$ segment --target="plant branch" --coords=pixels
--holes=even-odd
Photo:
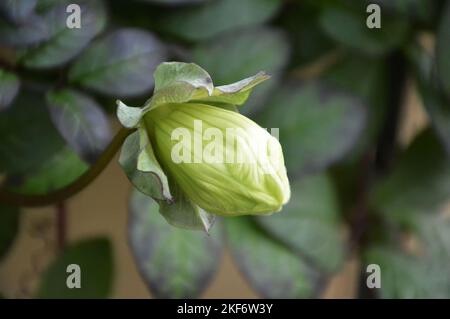
[[[134,131],[123,127],[116,135],[106,149],[92,166],[83,174],[69,185],[46,194],[40,195],[29,195],[12,192],[6,189],[0,189],[0,203],[2,203],[13,206],[25,206],[30,207],[47,206],[56,203],[62,202],[82,190],[94,180],[105,168],[112,159],[123,143],[126,137]]]
[[[389,69],[389,75],[387,103],[387,111],[385,117],[385,121],[376,145],[375,152],[370,151],[361,159],[360,170],[357,185],[356,201],[353,208],[352,219],[350,223],[350,230],[349,253],[359,249],[365,239],[367,233],[371,226],[369,200],[369,194],[374,180],[387,173],[391,167],[396,154],[397,138],[401,120],[402,108],[404,101],[406,77],[407,76],[406,63],[405,59],[401,51],[395,51],[388,57],[387,62]]]
[[[64,202],[59,202],[56,206],[56,231],[57,247],[59,251],[61,251],[65,248],[66,244],[66,240],[67,220],[67,214],[66,203]]]
[[[356,202],[353,208],[352,218],[350,227],[349,252],[352,253],[357,249],[358,249],[363,236],[368,228],[369,199],[369,195],[374,173],[374,151],[368,151],[361,160],[360,165],[360,170],[357,182],[357,187]]]
[[[393,53],[388,59],[388,65],[390,70],[389,75],[389,84],[388,82],[389,91],[388,95],[386,120],[382,129],[377,146],[376,163],[376,167],[377,173],[382,175],[387,172],[390,168],[396,152],[396,145],[402,112],[402,107],[404,103],[405,87],[407,76],[407,64],[404,56],[401,50]]]

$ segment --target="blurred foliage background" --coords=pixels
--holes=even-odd
[[[42,224],[34,226],[31,236],[37,236],[43,245],[31,255],[31,272],[19,277],[16,290],[0,286],[3,297],[67,298],[104,298],[113,296],[113,292],[123,263],[135,263],[143,281],[154,297],[198,297],[208,287],[221,263],[223,251],[228,251],[247,282],[259,296],[274,298],[319,298],[350,259],[359,265],[354,298],[450,298],[450,214],[445,210],[450,193],[450,0],[139,0],[7,0],[0,3],[0,188],[28,195],[44,195],[72,183],[95,163],[112,139],[117,126],[114,117],[115,99],[121,98],[129,105],[141,106],[152,92],[154,68],[161,62],[173,60],[195,62],[210,73],[216,85],[228,84],[265,69],[273,78],[257,88],[242,111],[265,128],[278,127],[293,191],[291,202],[278,214],[268,217],[227,218],[217,222],[210,235],[170,227],[160,215],[153,200],[134,191],[123,206],[120,231],[128,237],[131,254],[114,255],[127,243],[111,243],[111,238],[90,233],[83,239],[66,241],[73,220],[83,218],[86,224],[104,226],[113,221],[106,215],[88,209],[102,210],[101,200],[107,201],[115,189],[129,186],[123,177],[119,183],[103,183],[98,195],[77,206],[55,203],[55,236]],[[20,230],[24,232],[22,208],[0,204],[0,261],[7,264]],[[66,289],[66,265],[72,263],[82,266],[82,289]],[[411,93],[422,101],[414,113],[424,114],[424,120],[405,137],[401,130],[410,122]],[[373,263],[381,265],[382,289],[366,289],[366,266]],[[366,6],[372,2],[381,5],[381,29],[368,29]],[[68,3],[80,4],[82,29],[67,29]],[[343,280],[339,284],[345,287],[355,283]],[[69,206],[71,219],[65,219]]]

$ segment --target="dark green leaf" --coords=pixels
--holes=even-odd
[[[158,21],[161,28],[180,37],[190,40],[200,40],[216,36],[220,33],[225,31],[263,23],[272,17],[277,11],[280,5],[280,0],[249,0],[245,1],[237,0],[216,0],[209,1],[204,4],[193,7],[180,9],[163,17]]]
[[[75,180],[89,168],[87,164],[80,159],[70,148],[64,148],[42,163],[42,166],[20,178],[19,183],[16,182],[8,188],[17,192],[25,194],[45,194],[52,191],[63,188]]]
[[[152,3],[167,5],[171,6],[172,5],[180,5],[191,4],[195,4],[207,1],[208,0],[139,0],[137,1]]]
[[[20,213],[18,207],[13,207],[7,206],[0,204],[0,260],[6,255],[8,251],[15,239],[19,229],[19,223]]]
[[[0,4],[0,12],[4,14],[10,20],[17,23],[24,22],[29,16],[33,11],[36,5],[37,0],[3,0]]]
[[[76,91],[65,89],[67,90],[52,91],[47,94],[47,103],[53,123],[70,146],[83,158],[88,162],[94,162],[107,146],[111,139],[111,130],[107,116],[96,102],[88,96]]]
[[[42,96],[24,90],[17,97],[10,108],[0,113],[0,172],[6,172],[9,174],[26,174],[31,173],[41,166],[57,152],[63,148],[64,142],[53,125],[49,115]]]
[[[165,222],[158,212],[158,205],[150,198],[135,191],[132,195],[130,207],[130,243],[138,266],[145,281],[155,296],[161,298],[195,298],[202,292],[212,277],[218,265],[222,243],[220,229],[216,227],[210,237],[202,232],[183,230],[172,227]]]
[[[426,286],[430,276],[434,276],[434,274],[427,274],[424,265],[414,258],[405,254],[398,250],[393,250],[388,247],[372,247],[366,254],[365,261],[369,264],[376,264],[380,266],[381,274],[381,288],[378,292],[381,298],[402,298],[407,299],[422,298],[426,298],[428,294]]]
[[[363,152],[366,148],[374,143],[380,134],[387,109],[386,66],[382,60],[374,58],[370,58],[359,55],[350,54],[345,56],[335,65],[328,70],[321,78],[328,83],[353,95],[355,95],[362,99],[368,107],[367,121],[363,131],[360,136],[358,144],[355,148],[355,158]]]
[[[398,15],[404,15],[410,17],[416,18],[423,21],[428,21],[432,18],[436,8],[437,1],[419,0],[365,0],[367,4],[376,4],[380,5],[382,13],[387,12],[392,13]]]
[[[39,13],[44,13],[48,11],[52,8],[58,5],[64,5],[62,4],[68,5],[74,1],[70,0],[38,0],[37,6],[36,7],[36,11]]]
[[[301,298],[314,297],[317,292],[317,273],[298,256],[281,244],[270,237],[262,230],[248,217],[226,218],[226,234],[234,258],[237,263],[239,268],[256,291],[257,291],[265,298]]]
[[[450,155],[450,108],[443,93],[439,88],[439,81],[437,77],[435,65],[435,60],[427,53],[425,49],[420,46],[412,46],[408,48],[407,53],[415,72],[418,89],[425,107],[431,120],[431,123],[439,138],[445,147],[448,154]]]
[[[47,269],[43,274],[37,295],[40,298],[78,299],[79,298],[106,298],[110,296],[114,277],[113,253],[110,241],[105,238],[97,238],[95,239],[84,240],[67,247]],[[66,268],[72,264],[80,265],[81,273],[81,288],[75,288],[71,289],[67,287],[66,282],[69,275]]]
[[[419,236],[421,237],[427,256],[435,261],[442,261],[441,265],[446,267],[442,270],[447,270],[447,267],[450,261],[450,220],[446,214],[421,215],[415,216],[415,228]],[[448,272],[446,276],[450,276]]]
[[[448,1],[444,9],[442,16],[442,21],[440,22],[439,29],[437,37],[437,46],[436,50],[437,58],[437,68],[443,90],[447,95],[449,101],[450,99],[450,1]],[[447,104],[448,108],[450,109],[450,103]]]
[[[372,203],[378,211],[391,220],[409,223],[411,215],[415,213],[434,213],[450,196],[450,164],[444,150],[439,143],[431,131],[428,130],[420,134],[416,139],[401,156],[396,164],[396,169],[386,178],[380,181],[374,188],[372,196]]]
[[[46,12],[43,16],[50,34],[49,38],[35,47],[27,50],[23,53],[22,62],[26,66],[32,68],[44,68],[53,67],[67,62],[81,52],[84,47],[103,29],[106,23],[106,12],[102,0],[84,0],[78,3],[81,8],[81,28],[68,28],[67,23],[68,14],[66,11],[66,4],[59,5]]]
[[[320,18],[320,23],[324,31],[332,38],[336,41],[347,46],[361,51],[368,54],[375,55],[385,54],[402,44],[407,35],[408,29],[408,22],[405,18],[399,17],[390,17],[384,13],[382,17],[382,28],[369,29],[366,24],[367,14],[363,11],[356,11],[330,6],[329,9],[324,10]]]
[[[450,261],[450,221],[447,217],[440,215],[419,215],[415,216],[411,215],[410,217],[416,224],[415,228],[419,239],[421,239],[420,253],[413,255],[407,253],[399,249],[392,248],[385,246],[376,246],[369,249],[365,256],[366,263],[374,263],[379,265],[381,270],[381,288],[378,292],[382,298],[450,298],[450,274],[448,270],[448,266]]]
[[[355,145],[364,126],[366,117],[366,109],[360,100],[343,92],[324,87],[318,83],[301,84],[297,83],[289,83],[280,88],[271,98],[264,112],[257,119],[262,126],[268,128],[279,128],[279,135],[289,173],[301,175],[322,169],[341,158]]]
[[[289,47],[288,42],[285,36],[281,31],[262,27],[250,29],[238,33],[231,32],[209,42],[203,44],[199,46],[194,50],[192,59],[208,71],[211,75],[214,81],[215,85],[220,85],[232,83],[260,71],[264,71],[272,75],[277,75],[286,66],[289,56]],[[272,77],[270,80],[255,89],[253,93],[242,110],[245,114],[251,112],[253,107],[261,106],[277,82],[277,77]]]
[[[287,3],[279,20],[282,27],[286,31],[293,48],[292,53],[292,64],[296,66],[302,66],[314,61],[333,49],[335,45],[331,39],[323,32],[319,25],[320,10],[312,6],[307,4],[302,0],[297,2],[291,2]]]
[[[333,185],[326,175],[316,175],[318,176],[307,177],[295,182],[291,186],[291,199],[289,203],[283,207],[282,212],[269,216],[262,216],[257,219],[258,223],[265,229],[274,236],[290,247],[319,268],[328,272],[336,271],[342,265],[344,254],[344,246],[342,232],[339,222],[339,207]]]
[[[278,73],[286,65],[289,53],[289,46],[286,38],[282,32],[278,30],[261,27],[259,28],[247,29],[238,33],[234,32],[228,33],[220,37],[220,39],[215,39],[197,46],[193,53],[193,60],[207,70],[214,80],[215,85],[223,85],[231,83],[254,74],[260,71],[265,71],[269,73]]]
[[[164,46],[151,33],[136,29],[121,29],[93,43],[78,59],[70,70],[69,75],[70,81],[105,94],[116,96],[128,96],[141,94],[150,89],[154,83],[152,73],[160,63],[167,59]]]
[[[18,78],[16,75],[0,69],[0,111],[4,109],[9,106],[16,96],[19,90],[20,83]]]
[[[49,37],[49,32],[48,27],[43,18],[34,14],[27,18],[25,23],[18,26],[12,25],[14,24],[9,24],[4,21],[0,19],[0,45],[9,46],[13,46],[22,47],[30,45],[35,44]]]

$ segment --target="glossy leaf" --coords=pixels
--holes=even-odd
[[[20,213],[18,208],[4,205],[0,203],[0,260],[5,257],[9,250],[16,237],[19,230],[19,223]]]
[[[432,18],[436,8],[436,1],[418,0],[365,0],[366,4],[376,4],[380,5],[382,12],[385,11],[397,15],[402,15],[415,18],[424,21],[428,21]]]
[[[324,31],[334,40],[351,48],[356,49],[365,53],[373,55],[379,55],[384,54],[401,45],[406,38],[408,30],[408,24],[407,19],[400,17],[389,17],[387,14],[383,15],[382,28],[369,29],[366,24],[367,14],[363,11],[355,11],[331,6],[323,11],[320,18],[320,24]]]
[[[4,14],[7,18],[14,22],[19,23],[24,22],[30,15],[36,7],[37,0],[5,0],[0,3],[0,12]]]
[[[244,30],[238,33],[232,32],[220,37],[220,39],[215,39],[197,46],[193,53],[193,60],[207,70],[211,75],[216,85],[222,85],[234,82],[262,70],[271,73],[280,72],[286,64],[289,54],[289,46],[285,35],[279,30],[262,27]],[[270,50],[273,48],[277,48],[277,50]]]
[[[44,13],[48,11],[52,8],[58,5],[64,5],[62,4],[68,5],[73,2],[70,1],[72,0],[38,0],[36,7],[36,12],[40,13]]]
[[[50,34],[48,27],[44,19],[40,16],[32,14],[30,17],[28,17],[25,23],[18,26],[11,24],[7,23],[0,19],[0,44],[6,46],[23,47],[35,44],[40,42],[48,38]]]
[[[222,85],[234,82],[260,71],[264,71],[270,75],[276,75],[271,80],[257,87],[253,92],[242,111],[245,113],[250,113],[260,107],[266,100],[268,95],[277,83],[278,75],[287,64],[289,56],[289,43],[284,33],[279,30],[260,27],[244,30],[238,33],[234,32],[230,32],[218,38],[197,46],[193,53],[192,59],[207,70],[211,75],[216,85]]]
[[[450,274],[446,272],[448,263],[450,262],[450,220],[446,214],[438,211],[437,214],[427,215],[419,215],[412,218],[415,224],[415,228],[418,235],[421,238],[426,250],[426,254],[433,262],[440,262],[440,265],[444,267],[440,269],[448,276],[444,279],[450,280]],[[449,288],[450,286],[450,281],[446,281]],[[448,292],[450,295],[450,290]]]
[[[65,89],[67,90],[53,91],[47,95],[47,103],[53,123],[70,146],[83,158],[88,162],[94,162],[110,142],[112,135],[111,130],[107,116],[96,102],[88,96],[76,91]]]
[[[379,296],[383,298],[443,298],[448,299],[450,296],[450,274],[448,271],[448,265],[450,261],[450,223],[449,219],[441,215],[422,215],[418,216],[410,215],[410,219],[416,223],[416,239],[420,240],[420,252],[417,252],[413,255],[402,250],[384,246],[378,246],[372,247],[365,253],[365,262],[378,264],[380,266],[382,273],[381,289],[377,289]]]
[[[159,26],[164,30],[180,37],[190,40],[201,40],[214,37],[225,31],[226,31],[262,23],[270,19],[277,11],[280,5],[280,1],[276,0],[249,0],[245,1],[237,0],[214,0],[194,7],[184,8],[164,16],[159,22]]]
[[[114,278],[114,271],[112,247],[110,241],[105,238],[95,238],[81,241],[67,247],[49,266],[43,273],[41,282],[37,291],[37,296],[44,299],[55,298],[62,299],[99,298],[106,298],[110,296]],[[67,271],[67,267],[72,264],[79,265],[81,272],[81,288],[72,289],[68,288],[66,283],[70,274]]]
[[[225,220],[227,238],[234,258],[239,268],[256,291],[264,298],[306,298],[315,296],[318,288],[317,273],[298,256],[285,246],[274,240],[263,231],[249,217],[237,217],[235,218],[229,218]]]
[[[158,65],[162,62],[167,59],[165,48],[157,38],[152,34],[148,32],[136,29],[121,29],[99,40],[95,41],[76,61],[69,72],[69,78],[71,82],[107,95],[120,96],[131,96],[141,94],[147,91],[153,86],[154,82],[151,75]]]
[[[384,216],[393,221],[402,222],[408,222],[411,215],[417,213],[429,214],[435,212],[450,197],[450,166],[444,150],[430,129],[420,134],[402,155],[396,164],[396,169],[386,178],[382,180],[374,187],[371,201],[374,207]]]
[[[426,270],[425,266],[411,256],[406,255],[402,252],[397,250],[393,250],[383,246],[371,248],[366,254],[367,264],[375,264],[379,265],[382,272],[382,289],[378,292],[381,298],[401,298],[405,299],[416,298],[427,298],[428,294],[425,287],[427,278]]]
[[[44,162],[43,162],[41,166],[30,173],[20,177],[18,182],[13,181],[9,188],[10,189],[23,194],[45,194],[55,190],[63,188],[75,180],[86,171],[89,167],[86,163],[79,158],[77,154],[70,149],[66,147],[56,153],[50,158]]]
[[[359,139],[358,144],[355,148],[354,153],[355,158],[376,141],[383,127],[383,122],[387,109],[387,104],[388,91],[386,87],[387,75],[387,70],[386,63],[380,59],[354,54],[347,54],[333,66],[328,69],[321,77],[325,82],[352,95],[359,97],[367,107],[367,120]]]
[[[297,82],[285,84],[271,98],[266,107],[265,111],[257,117],[257,121],[262,127],[271,128],[279,128],[279,136],[285,158],[286,165],[290,174],[299,175],[308,174],[324,168],[342,158],[356,143],[365,124],[366,114],[366,107],[359,99],[344,92],[328,88],[319,83],[302,84]]]
[[[140,0],[138,1],[145,2],[159,4],[171,6],[174,5],[179,5],[196,4],[204,2],[209,0]]]
[[[337,197],[332,183],[326,175],[316,175],[318,176],[307,177],[293,183],[291,187],[292,191],[291,200],[283,209],[281,213],[270,216],[262,216],[257,218],[258,223],[271,234],[293,249],[300,255],[306,258],[318,268],[329,272],[336,271],[342,264],[344,256],[344,245],[341,228],[339,223],[340,209],[337,201]]]
[[[87,1],[85,0],[79,3],[82,13],[81,28],[69,28],[67,25],[68,14],[66,11],[67,5],[63,4],[56,6],[44,14],[43,17],[50,34],[49,38],[35,47],[29,49],[24,52],[21,60],[24,65],[31,68],[47,68],[56,66],[66,63],[82,51],[85,46],[105,27],[106,21],[106,12],[102,0],[93,0]]]
[[[448,155],[450,155],[450,107],[446,100],[442,91],[438,87],[438,81],[436,71],[433,67],[434,60],[422,50],[418,48],[410,50],[409,54],[416,72],[417,87],[427,112],[431,120],[431,123],[436,133],[446,150]]]
[[[4,109],[9,106],[16,96],[19,90],[20,83],[18,77],[14,74],[8,72],[4,70],[0,69],[0,111]]]
[[[285,8],[282,12],[278,20],[285,31],[292,47],[291,62],[294,66],[307,66],[307,64],[321,58],[325,54],[335,49],[335,44],[325,33],[319,26],[319,19],[321,10],[310,4],[305,1],[291,2],[285,3]]]
[[[138,267],[146,283],[155,297],[164,298],[194,298],[199,296],[211,279],[218,265],[222,243],[220,229],[216,227],[210,236],[202,232],[184,230],[172,227],[165,222],[158,212],[158,205],[150,198],[136,191],[132,194],[130,206],[130,244]]]
[[[23,90],[17,97],[10,108],[0,113],[0,172],[11,174],[27,174],[33,172],[49,159],[64,146],[64,142],[53,125],[49,115],[45,106],[45,102],[42,96]]]

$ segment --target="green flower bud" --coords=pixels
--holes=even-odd
[[[153,95],[142,108],[128,106],[118,100],[117,117],[124,127],[138,129],[125,140],[119,161],[129,179],[138,190],[151,197],[159,203],[161,214],[172,224],[184,228],[208,230],[214,219],[214,215],[233,216],[259,214],[268,214],[279,211],[290,198],[290,187],[285,168],[282,150],[278,140],[254,122],[237,112],[237,106],[244,104],[254,87],[270,77],[263,72],[231,84],[215,87],[209,74],[199,66],[191,63],[167,62],[160,65],[154,72],[155,86]]]
[[[278,140],[254,122],[241,114],[216,106],[210,105],[206,103],[181,103],[165,104],[146,113],[143,117],[143,122],[152,143],[155,153],[163,167],[192,202],[207,211],[218,215],[231,216],[277,212],[290,199],[290,187],[285,168],[282,150]]]

